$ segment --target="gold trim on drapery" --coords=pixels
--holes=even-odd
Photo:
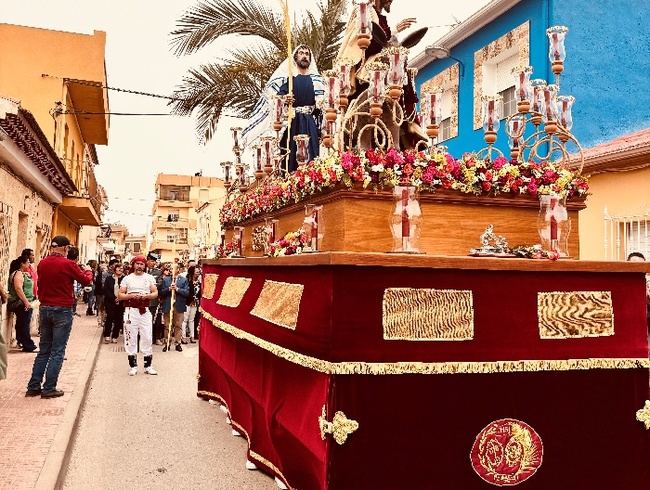
[[[376,375],[405,374],[472,374],[495,373],[563,371],[603,369],[650,369],[650,360],[646,358],[597,358],[554,360],[521,360],[470,362],[453,361],[447,362],[429,362],[405,361],[381,363],[360,361],[332,362],[299,353],[267,341],[220,320],[201,308],[203,316],[217,328],[239,339],[245,340],[277,356],[295,364],[326,374],[353,374]]]

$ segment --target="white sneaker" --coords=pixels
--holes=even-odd
[[[135,376],[137,374],[138,370],[136,366],[130,368],[128,373],[130,377],[131,376]]]
[[[112,343],[117,343],[118,341],[118,340],[114,338],[112,339],[111,340]]]
[[[151,375],[156,375],[158,374],[156,370],[151,366],[147,367],[144,370],[145,373]]]
[[[104,343],[110,343],[111,339],[110,337],[105,337],[104,339]]]

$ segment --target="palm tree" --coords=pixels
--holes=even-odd
[[[246,49],[230,49],[228,59],[222,59],[215,63],[205,64],[190,70],[174,93],[174,99],[171,103],[174,113],[181,115],[191,115],[196,109],[197,132],[206,142],[212,138],[224,109],[228,109],[236,116],[245,118],[249,117],[264,85],[278,65],[287,57],[287,37],[279,1],[277,12],[263,5],[258,0],[199,0],[198,4],[186,11],[178,22],[176,30],[171,33],[171,47],[177,56],[192,54],[223,36],[235,34],[260,38],[257,43]],[[346,0],[320,0],[317,17],[309,12],[292,22],[293,45],[304,44],[310,46],[317,61],[319,70],[330,68],[337,54],[345,24],[342,19],[345,12]]]

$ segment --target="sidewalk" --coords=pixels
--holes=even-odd
[[[26,386],[30,376],[35,354],[24,353],[19,350],[9,350],[7,379],[0,382],[0,476],[0,489],[13,489],[54,488],[66,453],[68,444],[86,391],[86,386],[93,368],[101,335],[96,316],[74,317],[73,327],[57,387],[66,393],[63,397],[51,399],[25,398]],[[77,310],[83,315],[85,307],[82,303]],[[33,339],[38,345],[38,336]]]

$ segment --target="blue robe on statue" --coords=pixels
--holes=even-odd
[[[296,144],[292,137],[301,134],[305,134],[309,136],[309,162],[318,156],[320,143],[319,139],[320,133],[319,129],[322,116],[320,110],[315,107],[316,102],[313,82],[311,75],[296,75],[293,79],[293,85],[294,107],[311,107],[314,109],[309,113],[295,111],[291,126],[291,134],[289,164],[289,172],[294,172],[297,168],[296,151]],[[280,88],[278,95],[288,95],[288,82],[285,82]],[[287,132],[286,129],[281,140],[281,148],[287,148]]]

